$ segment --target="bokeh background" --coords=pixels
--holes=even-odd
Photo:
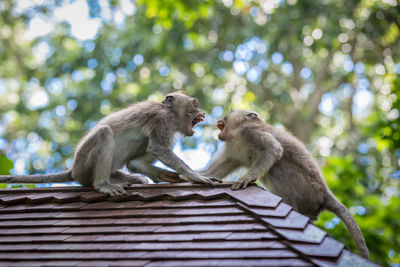
[[[400,261],[400,131],[399,127],[400,89],[399,75],[400,71],[400,9],[398,0],[211,0],[197,1],[175,0],[86,0],[1,0],[0,5],[0,174],[48,173],[66,169],[72,166],[74,147],[82,136],[103,117],[132,103],[148,99],[158,101],[168,92],[181,90],[200,99],[201,106],[208,114],[206,121],[197,127],[196,134],[189,138],[178,137],[174,151],[196,170],[204,167],[220,144],[217,140],[216,119],[233,107],[256,110],[271,124],[286,128],[305,142],[319,162],[329,186],[338,198],[349,208],[362,230],[370,250],[372,260],[385,266],[399,267]],[[332,213],[324,212],[316,223],[355,252],[354,246],[343,224]],[[2,188],[23,186],[1,184]]]

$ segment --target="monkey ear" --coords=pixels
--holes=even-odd
[[[259,116],[255,113],[254,112],[246,114],[246,117],[250,119],[254,119],[258,117]]]
[[[171,95],[167,95],[163,101],[161,102],[168,107],[172,106],[172,104],[174,101],[175,97]]]

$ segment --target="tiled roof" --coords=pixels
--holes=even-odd
[[[80,187],[18,189],[0,190],[0,266],[45,266],[49,265],[76,266],[316,266],[377,266],[346,250],[343,245],[309,222],[308,218],[298,213],[282,202],[280,198],[256,186],[251,186],[245,190],[233,191],[229,188],[229,184],[222,184],[215,187],[187,184],[160,184],[156,185],[136,185],[128,188],[129,195],[114,199]]]

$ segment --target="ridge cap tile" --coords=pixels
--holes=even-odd
[[[328,236],[324,238],[324,239],[321,243],[317,244],[291,244],[292,247],[308,256],[325,257],[333,257],[337,258],[343,250],[344,249],[344,245],[343,244]]]
[[[19,204],[27,200],[29,200],[27,196],[30,194],[18,194],[16,195],[10,195],[4,196],[0,198],[0,203],[3,204],[7,205],[14,204]]]
[[[280,234],[287,239],[291,241],[296,241],[310,243],[321,243],[324,238],[327,234],[326,232],[312,224],[308,224],[304,230],[290,229],[282,229],[276,228],[275,230]]]
[[[294,210],[291,210],[287,216],[282,218],[266,217],[260,217],[262,218],[260,219],[276,228],[287,228],[300,229],[304,229],[309,223],[309,218],[299,213]]]
[[[274,208],[281,202],[281,198],[258,186],[254,185],[251,185],[244,190],[234,190],[228,189],[226,192],[227,194],[250,207],[267,207]]]
[[[265,216],[270,217],[268,216],[275,217],[287,217],[288,215],[293,209],[292,207],[288,205],[283,202],[281,202],[274,208],[264,208],[266,207],[259,208],[261,207],[253,208],[255,207],[251,208],[251,210],[252,212],[259,216]]]

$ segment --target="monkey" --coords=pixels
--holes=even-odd
[[[157,182],[164,181],[176,182],[187,181],[212,185],[217,179],[205,177],[194,171],[172,152],[173,138],[175,133],[179,132],[186,136],[192,136],[194,132],[193,127],[205,119],[205,113],[199,107],[199,100],[189,96],[180,91],[166,95],[162,102],[145,101],[137,103],[105,117],[81,139],[75,150],[74,159],[71,169],[55,174],[44,174],[16,176],[10,175],[0,176],[0,183],[39,183],[77,181],[82,185],[94,188],[98,192],[107,194],[114,197],[125,194],[124,186],[131,183],[146,183],[147,179],[140,174],[145,175]],[[171,172],[152,165],[157,159],[177,172]],[[125,164],[132,174],[126,173],[120,170]]]
[[[258,180],[271,192],[281,197],[284,202],[290,205],[297,211],[307,216],[314,221],[322,210],[326,209],[332,212],[342,219],[351,235],[361,256],[368,259],[369,255],[366,243],[360,230],[354,219],[348,210],[334,195],[329,189],[315,160],[302,142],[285,130],[267,124],[256,112],[244,110],[233,110],[216,123],[220,131],[218,138],[225,143],[221,150],[217,151],[216,155],[207,168],[201,172],[203,175],[223,178],[240,167],[248,167],[247,172],[230,187],[234,190],[245,189],[249,184]]]

